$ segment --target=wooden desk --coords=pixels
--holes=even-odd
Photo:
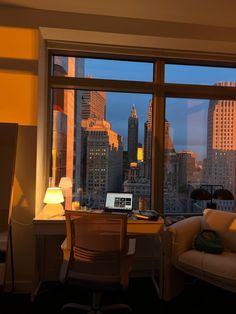
[[[66,235],[65,217],[63,216],[54,217],[53,219],[44,219],[43,215],[41,213],[33,219],[33,230],[35,238],[35,267],[32,293],[32,297],[34,297],[40,284],[43,280],[54,280],[59,278],[59,271],[62,260],[62,256],[61,245]],[[160,238],[159,236],[164,227],[164,222],[162,218],[156,221],[146,220],[138,220],[131,217],[128,221],[127,228],[128,235],[135,235],[136,239],[136,249],[145,237],[151,244],[150,249],[151,253],[151,257],[149,257],[149,262],[151,258],[151,275],[153,283],[158,293],[160,293],[159,284],[156,280],[156,270],[155,263],[157,240],[160,244]],[[45,266],[48,267],[50,261],[52,265],[51,270],[53,270],[55,274],[46,271]],[[56,259],[56,254],[58,257],[58,262],[53,264],[53,259]],[[49,251],[49,256],[47,256],[46,251]],[[145,249],[147,249],[147,245],[145,245]],[[160,256],[159,259],[161,261]]]

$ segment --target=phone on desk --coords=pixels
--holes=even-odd
[[[150,220],[158,220],[160,216],[156,211],[152,210],[140,210],[138,211],[133,213],[133,214],[137,219]]]

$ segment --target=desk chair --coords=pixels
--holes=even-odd
[[[63,306],[62,310],[69,307],[87,311],[89,313],[101,313],[105,311],[116,309],[126,309],[131,311],[131,308],[125,304],[116,304],[101,306],[101,299],[102,291],[113,289],[124,289],[128,288],[129,276],[135,251],[135,239],[127,239],[127,214],[94,213],[90,213],[75,211],[66,211],[66,229],[67,239],[62,243],[63,255],[63,261],[60,274],[60,280],[65,283],[75,283],[83,287],[93,290],[93,302],[91,306],[84,305],[73,303],[68,303]]]

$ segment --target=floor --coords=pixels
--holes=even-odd
[[[120,293],[106,293],[102,304],[117,303],[121,302],[129,304],[132,308],[134,314],[145,313],[156,313],[161,314],[170,311],[181,311],[181,313],[197,313],[204,312],[208,307],[212,312],[223,307],[229,311],[230,307],[235,305],[236,295],[232,293],[196,280],[191,279],[186,285],[185,290],[180,296],[170,302],[165,302],[159,299],[149,278],[144,278],[140,279],[131,279],[128,291]],[[57,282],[45,282],[41,287],[35,300],[31,302],[30,295],[25,294],[7,293],[0,295],[1,314],[13,313],[20,312],[26,314],[32,313],[36,314],[43,313],[85,313],[84,311],[77,311],[70,309],[60,311],[63,304],[73,301],[84,304],[91,304],[91,294],[87,291],[73,287],[66,287]],[[112,313],[130,313],[124,310],[114,311]]]

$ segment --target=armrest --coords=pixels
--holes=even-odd
[[[126,255],[133,255],[135,254],[136,240],[135,238],[130,238],[129,240],[128,249]]]
[[[69,261],[70,257],[71,250],[72,249],[68,248],[67,242],[67,238],[66,237],[61,245],[61,248],[63,252],[63,260]]]
[[[201,223],[202,217],[200,216],[194,216],[182,220],[178,222],[174,223],[174,224],[167,228],[168,237],[169,241],[171,241],[172,258],[171,258],[173,262],[175,262],[180,254],[192,248],[192,246],[194,238],[199,231],[200,233],[201,227]]]
[[[68,264],[70,259],[70,255],[71,251],[68,247],[67,242],[67,238],[65,238],[61,245],[61,248],[63,252],[63,261],[60,269],[60,273],[59,275],[60,281],[64,283],[68,269]]]

